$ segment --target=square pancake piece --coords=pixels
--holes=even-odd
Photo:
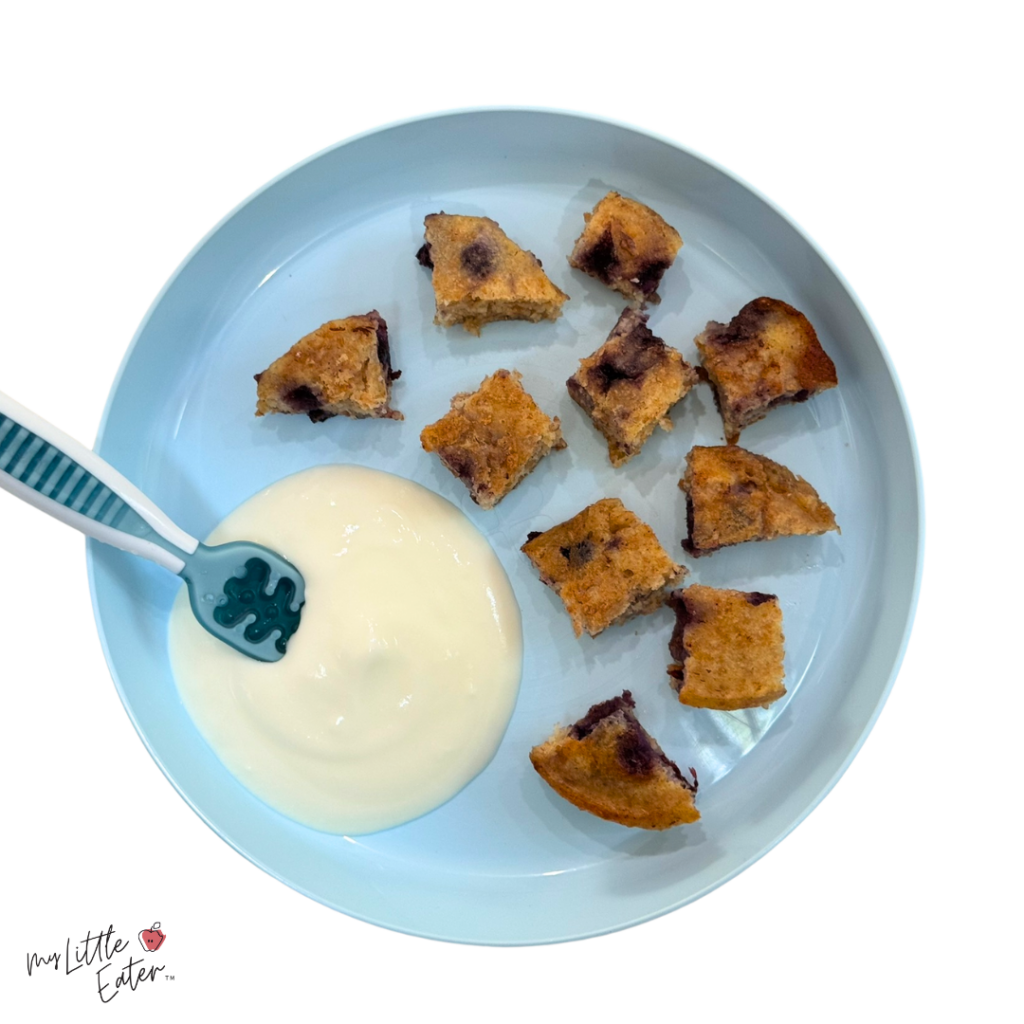
[[[689,769],[692,781],[686,777],[638,721],[631,692],[626,690],[618,697],[593,705],[584,717],[571,726],[560,728],[544,743],[531,749],[530,759],[536,771],[561,796],[586,812],[628,827],[662,830],[700,819],[693,801],[698,787],[695,769]]]
[[[647,326],[648,314],[628,307],[622,314],[604,344],[581,362],[578,371],[566,382],[570,396],[587,414],[608,442],[609,457],[613,465],[620,466],[638,453],[657,425],[671,431],[670,409],[697,383],[697,375],[676,350],[654,335]]]
[[[458,394],[452,399],[450,411],[438,421],[424,428],[420,437],[423,450],[437,453],[443,464],[466,484],[474,501],[483,508],[491,509],[532,471],[546,454],[566,447],[560,428],[559,418],[546,416],[522,386],[520,372],[501,369],[483,381],[476,392]]]
[[[650,207],[612,191],[600,200],[591,213],[584,214],[585,226],[568,258],[570,266],[584,272],[624,295],[635,305],[660,301],[657,289],[666,270],[672,265],[683,242],[678,232]]]
[[[695,340],[704,371],[713,389],[722,420],[727,443],[736,443],[743,429],[766,416],[771,409],[782,404],[801,403],[823,391],[838,386],[835,366],[823,349],[813,327],[803,314],[783,301],[761,296],[745,305],[728,325],[711,321]]]
[[[257,416],[273,413],[306,413],[314,423],[339,415],[360,418],[403,419],[402,414],[389,406],[392,382],[401,375],[391,367],[387,323],[374,309],[364,315],[329,321],[300,340],[262,372],[255,375],[257,386]]]
[[[673,585],[685,575],[685,568],[674,563],[661,546],[651,528],[625,507],[619,499],[607,498],[590,505],[571,519],[544,532],[531,532],[521,549],[536,567],[543,583],[555,590],[569,614],[577,637],[585,631],[593,638],[610,626],[621,623],[636,615],[651,613],[664,603],[664,588]]]
[[[417,253],[418,262],[431,269],[436,306],[435,323],[441,326],[462,325],[470,334],[479,335],[482,326],[493,321],[524,320],[534,322],[557,319],[568,296],[550,281],[536,256],[513,242],[494,220],[485,217],[450,215],[442,212],[425,217],[425,243]]]
[[[817,535],[839,530],[834,514],[809,483],[777,462],[734,445],[712,447],[696,446],[687,454],[687,469],[678,486],[686,493],[688,536],[683,542],[684,549],[693,556],[707,555],[723,547],[748,541],[769,540],[782,536]]]
[[[721,589],[695,584],[669,595],[668,604],[676,612],[677,620],[669,645],[670,654],[674,661],[668,668],[671,683],[683,705],[718,710],[737,710],[768,705],[785,695],[784,678],[784,641],[781,610],[776,595]]]

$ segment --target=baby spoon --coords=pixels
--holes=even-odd
[[[0,391],[0,487],[97,540],[151,560],[185,579],[193,612],[200,623],[211,634],[247,656],[262,661],[278,661],[285,653],[288,640],[298,628],[304,599],[304,579],[297,569],[282,557],[261,545],[242,541],[207,547],[180,529],[137,488],[94,453]]]

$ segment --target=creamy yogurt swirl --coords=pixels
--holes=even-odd
[[[447,801],[487,765],[500,743],[515,704],[523,662],[520,613],[505,572],[485,539],[456,507],[425,488],[391,474],[355,466],[322,466],[287,477],[246,501],[212,532],[209,544],[247,538],[277,550],[301,569],[307,586],[300,627],[282,660],[268,664],[247,658],[207,634],[192,617],[184,587],[172,611],[169,636],[172,669],[184,706],[221,761],[256,795],[287,816],[323,831],[356,834],[384,829],[417,817]]]

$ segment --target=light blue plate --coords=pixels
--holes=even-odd
[[[893,681],[909,631],[921,566],[922,516],[919,470],[907,412],[889,361],[867,317],[835,269],[778,209],[722,169],[667,141],[591,117],[540,111],[468,111],[402,123],[348,141],[289,171],[236,210],[197,247],[158,298],[129,350],[109,401],[96,449],[192,533],[202,536],[241,501],[278,478],[315,464],[340,461],[377,467],[412,478],[459,504],[490,540],[506,568],[522,608],[526,650],[521,696],[503,743],[491,765],[450,803],[411,824],[358,839],[328,835],[297,825],[256,800],[227,773],[182,710],[168,666],[166,629],[177,578],[112,549],[90,543],[89,562],[97,622],[115,684],[140,736],[173,785],[212,828],[250,860],[299,891],[353,916],[406,932],[468,942],[511,944],[564,940],[618,929],[684,905],[737,874],[788,834],[830,789],[863,742]],[[565,258],[595,202],[613,187],[651,205],[682,233],[686,245],[662,284],[650,327],[695,362],[694,337],[709,319],[726,320],[762,293],[789,301],[807,314],[837,366],[840,387],[799,406],[781,408],[743,433],[743,445],[780,461],[808,479],[836,512],[843,534],[744,545],[689,563],[689,581],[778,593],[785,614],[788,696],[768,709],[726,714],[680,707],[665,674],[673,616],[666,610],[592,638],[575,639],[561,605],[517,550],[529,530],[548,528],[603,496],[617,496],[653,527],[667,549],[680,558],[686,511],[677,484],[691,445],[722,443],[721,423],[707,387],[698,388],[676,409],[674,433],[658,433],[626,468],[612,470],[601,438],[569,398],[563,382],[604,339],[624,305],[618,295],[569,268]],[[552,730],[628,686],[636,696],[639,716],[674,760],[699,771],[701,822],[663,834],[624,829],[579,812],[548,789],[528,764],[527,751]],[[438,211],[488,215],[537,256],[571,299],[558,323],[489,325],[480,339],[434,326],[430,275],[415,262],[424,215]],[[561,417],[569,450],[552,456],[492,512],[478,510],[461,483],[419,448],[418,431],[447,411],[449,398],[500,367],[516,368],[543,409]],[[389,323],[394,363],[404,373],[393,394],[405,422],[254,416],[254,374],[321,322],[377,308]]]

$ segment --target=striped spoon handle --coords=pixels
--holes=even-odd
[[[167,516],[122,475],[88,449],[0,391],[0,486],[50,515],[103,542],[150,559],[177,574],[185,567],[185,558],[195,552],[199,542],[173,524]]]

